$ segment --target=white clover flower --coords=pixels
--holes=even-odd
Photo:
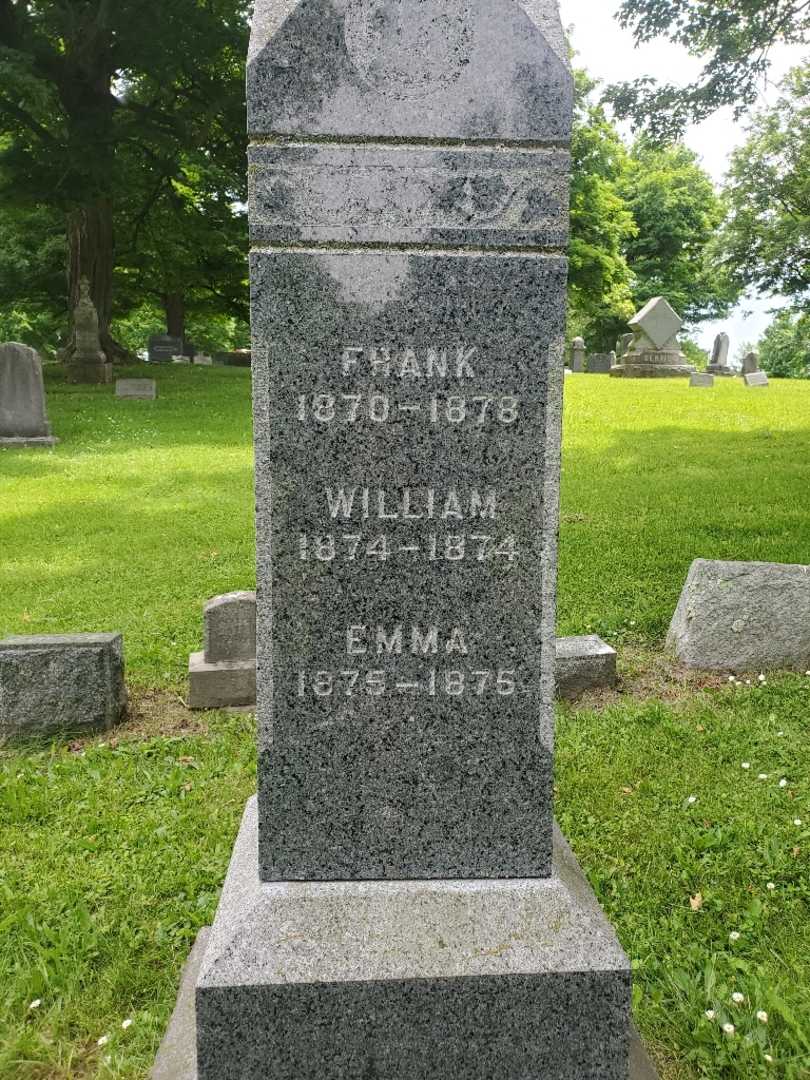
[[[29,1012],[37,1009],[42,1005],[41,999],[35,999],[30,1003],[29,1008]]]
[[[740,1004],[744,1003],[745,999],[744,995],[739,992],[734,992],[731,999],[735,1004]]]
[[[752,683],[750,679],[746,679],[745,681],[745,685],[750,686],[752,685]]]
[[[743,762],[741,766],[743,770],[750,770],[751,766],[752,765],[748,762]]]
[[[736,680],[734,675],[729,675],[728,679],[729,683],[734,683]]]
[[[765,1053],[767,1054],[764,1054],[764,1059],[767,1063],[772,1064],[774,1060],[773,1056],[769,1054]]]
[[[766,1011],[759,1010],[756,1015],[759,1022],[763,1024],[768,1024],[768,1015]]]
[[[733,942],[740,940],[741,936],[740,932],[736,931],[732,931],[729,935],[730,940]]]
[[[765,675],[761,673],[758,678],[758,681],[762,684],[766,683],[766,677]]]
[[[98,1047],[104,1047],[109,1041],[109,1035],[105,1034],[98,1039],[97,1042]]]
[[[786,788],[788,785],[788,781],[786,778],[782,778],[779,782],[779,787],[782,788]]]
[[[705,1011],[705,1016],[708,1021],[714,1021],[716,1017],[715,1011],[711,1009]]]
[[[768,891],[775,891],[776,887],[776,886],[773,882],[769,882],[766,887]]]
[[[121,1026],[123,1030],[127,1030],[128,1028],[132,1026],[133,1022],[132,1018],[127,1018],[122,1022]]]
[[[688,799],[687,800],[687,804],[690,805],[694,805],[697,801],[697,797],[694,795],[690,795]]]
[[[734,1025],[730,1023],[724,1024],[722,1029],[725,1034],[730,1037],[734,1036],[736,1029]]]
[[[759,781],[764,781],[768,779],[768,774],[762,773],[760,773],[758,777]]]
[[[794,823],[794,826],[799,827],[803,826],[802,825],[802,819],[796,818],[793,823]]]

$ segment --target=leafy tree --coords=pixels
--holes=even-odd
[[[630,117],[658,140],[669,141],[681,134],[689,123],[702,121],[722,106],[734,106],[737,117],[755,103],[762,83],[770,67],[770,50],[778,43],[806,43],[810,35],[810,3],[804,0],[627,0],[622,0],[618,15],[619,22],[633,31],[637,43],[641,44],[662,36],[687,48],[691,54],[706,61],[700,78],[689,86],[659,85],[649,78],[610,87],[609,97],[621,117]]]
[[[682,144],[659,147],[643,137],[633,148],[618,188],[636,224],[636,232],[626,240],[626,257],[633,275],[633,298],[638,307],[654,296],[664,295],[690,325],[725,316],[740,296],[741,289],[730,282],[719,263],[710,256],[709,247],[724,216],[723,203],[695,154]]]
[[[68,306],[75,304],[80,276],[87,275],[100,319],[103,347],[113,359],[122,353],[109,332],[113,311],[114,233],[118,209],[136,194],[143,200],[133,217],[147,221],[161,189],[181,178],[189,155],[205,145],[214,153],[225,143],[233,156],[243,144],[243,68],[247,36],[246,0],[81,0],[0,0],[0,121],[8,139],[2,157],[3,201],[21,206],[46,206],[62,214],[68,226]]]
[[[718,256],[723,258],[729,275],[742,287],[752,287],[761,292],[781,294],[804,306],[810,301],[810,64],[793,71],[786,79],[778,103],[755,116],[747,142],[733,154],[726,189],[728,218],[716,244]]]
[[[810,314],[786,309],[778,313],[760,341],[758,349],[762,368],[771,376],[786,378],[810,378]]]
[[[602,107],[593,103],[591,96],[595,83],[581,70],[576,75],[576,107],[572,146],[573,172],[571,223],[569,308],[569,335],[584,337],[592,348],[612,348],[617,336],[633,313],[630,272],[624,254],[624,247],[635,231],[633,219],[618,190],[618,185],[626,166],[627,152],[616,129],[607,118]]]

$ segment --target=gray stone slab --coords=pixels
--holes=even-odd
[[[715,384],[714,374],[697,372],[690,377],[690,388],[713,388]]]
[[[556,1080],[625,1080],[629,1071],[630,965],[567,845],[556,832],[552,876],[543,880],[398,882],[261,883],[256,869],[257,819],[255,800],[248,805],[197,984],[197,1020],[200,1080],[249,1080],[270,1075],[279,1080],[335,1080],[349,1076],[396,1076],[402,1080],[463,1076],[467,1080],[506,1080],[518,1076],[554,1076]]]
[[[57,441],[53,436],[48,419],[41,359],[35,350],[19,343],[0,344],[0,447],[52,447]]]
[[[804,671],[810,668],[810,567],[801,565],[696,560],[692,565],[669,631],[668,646],[682,662],[693,668],[737,672],[790,668]]]
[[[0,738],[9,739],[47,736],[57,733],[76,733],[110,729],[123,718],[127,697],[124,681],[123,639],[119,633],[10,637],[0,642]]]
[[[588,691],[615,687],[617,679],[617,653],[597,635],[557,638],[556,647],[556,681],[558,698],[571,700]]]
[[[197,1080],[196,986],[202,962],[210,937],[210,928],[204,928],[199,934],[182,974],[180,989],[176,1006],[150,1076],[150,1080]],[[637,1029],[633,1025],[630,1037],[630,1064],[628,1080],[658,1080],[658,1074],[639,1036]]]
[[[256,592],[240,591],[219,596],[208,601],[204,607],[205,661],[211,662],[256,660]]]
[[[156,400],[158,395],[157,381],[151,379],[117,379],[115,385],[115,397],[122,399],[147,400]]]
[[[255,707],[256,702],[256,660],[207,662],[203,652],[191,654],[189,661],[189,707],[194,710]]]
[[[756,371],[744,375],[744,381],[747,388],[769,387],[769,379],[765,372],[761,371]]]
[[[251,135],[332,136],[365,139],[499,140],[554,144],[570,137],[573,98],[566,43],[555,0],[506,0],[494,6],[490,0],[443,0],[442,4],[411,0],[385,0],[381,3],[339,0],[260,0],[255,6],[248,70],[248,124]]]

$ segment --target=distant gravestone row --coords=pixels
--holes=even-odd
[[[567,373],[609,374],[613,377],[628,378],[660,378],[689,377],[692,388],[713,388],[717,377],[733,377],[736,373],[729,363],[730,339],[724,332],[715,339],[711,362],[705,372],[699,372],[687,362],[678,342],[678,336],[684,321],[662,296],[650,301],[630,322],[634,332],[618,339],[615,352],[608,354],[588,354],[585,341],[580,337],[573,339],[570,351],[570,368]],[[744,359],[741,374],[748,387],[768,387],[768,377],[760,370],[758,354],[751,352]]]

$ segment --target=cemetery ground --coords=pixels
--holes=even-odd
[[[737,680],[687,673],[660,656],[663,639],[693,557],[810,563],[810,383],[775,382],[765,391],[746,390],[738,380],[720,380],[713,391],[690,390],[685,381],[627,381],[580,375],[566,380],[559,632],[600,634],[620,649],[623,688],[558,711],[557,815],[634,964],[636,1019],[667,1080],[810,1076],[810,679],[802,673]],[[181,967],[199,928],[211,922],[245,801],[256,787],[253,718],[226,714],[191,715],[183,705],[187,655],[201,646],[203,600],[222,592],[253,588],[252,459],[249,371],[173,367],[158,369],[159,401],[115,401],[110,387],[67,386],[58,372],[48,371],[49,416],[61,444],[54,453],[8,452],[0,455],[0,635],[122,630],[133,706],[126,725],[101,737],[7,748],[0,753],[0,1076],[30,1080],[146,1076],[173,1005]]]

